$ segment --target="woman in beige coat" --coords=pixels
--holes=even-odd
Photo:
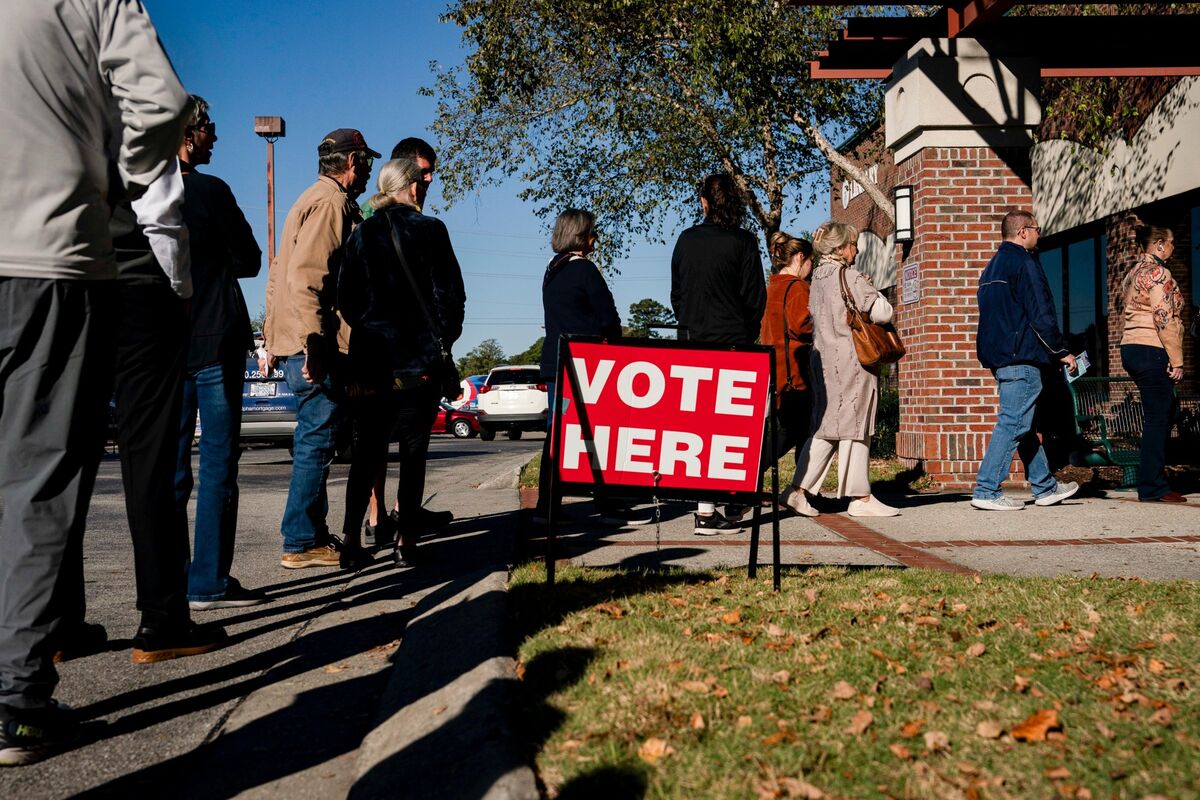
[[[830,221],[822,225],[813,236],[813,248],[819,260],[812,278],[810,305],[814,328],[814,343],[811,364],[814,398],[814,430],[801,451],[793,484],[781,496],[779,501],[800,514],[813,517],[818,513],[809,502],[809,496],[819,492],[835,453],[838,457],[838,497],[851,496],[848,512],[851,516],[898,516],[899,511],[871,496],[868,474],[870,439],[874,432],[879,392],[877,375],[863,367],[858,361],[846,316],[841,277],[843,270],[852,303],[875,323],[890,322],[894,308],[875,288],[870,279],[852,267],[858,252],[856,227]]]

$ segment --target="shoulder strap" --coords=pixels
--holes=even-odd
[[[787,299],[788,293],[794,285],[795,281],[789,281],[784,293],[782,307],[782,320],[784,340],[784,357],[786,365],[786,377],[788,386],[792,386],[792,379],[791,358],[789,342],[789,329],[787,313]]]
[[[403,252],[398,232],[390,216],[387,216],[392,243],[399,262],[425,318],[443,353],[446,351],[441,332],[440,326],[430,311],[410,269]]]
[[[839,271],[840,285],[842,297],[845,305],[849,312],[861,315],[861,311],[854,305],[852,297],[849,290],[846,278],[847,266],[842,266]]]

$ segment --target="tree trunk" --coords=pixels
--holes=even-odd
[[[893,203],[888,199],[874,182],[870,180],[864,171],[838,151],[832,145],[817,128],[795,112],[792,116],[795,123],[808,135],[831,164],[835,165],[859,184],[894,226],[895,220]]]

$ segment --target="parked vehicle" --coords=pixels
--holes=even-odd
[[[490,371],[484,384],[481,388],[478,400],[480,435],[483,440],[492,440],[498,431],[505,431],[508,438],[513,440],[520,439],[524,431],[546,431],[548,406],[547,387],[540,379],[540,367],[527,365],[496,366]]]
[[[242,443],[263,443],[291,448],[296,424],[297,400],[288,385],[281,367],[271,368],[269,376],[260,372],[257,358],[252,352],[246,361],[242,406],[242,417],[240,435]]]
[[[458,438],[471,438],[480,432],[477,412],[470,409],[456,409],[447,402],[443,401],[439,403],[439,409],[431,430],[432,433],[446,433],[451,434]]]
[[[462,380],[463,394],[459,399],[452,404],[459,408],[464,408],[477,409],[479,392],[486,381],[487,375],[471,375]]]

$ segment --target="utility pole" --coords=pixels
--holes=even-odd
[[[268,242],[268,270],[275,259],[275,233],[274,182],[274,142],[285,137],[285,120],[279,116],[255,116],[255,134],[267,140],[267,148],[266,164],[267,170],[267,220]]]

